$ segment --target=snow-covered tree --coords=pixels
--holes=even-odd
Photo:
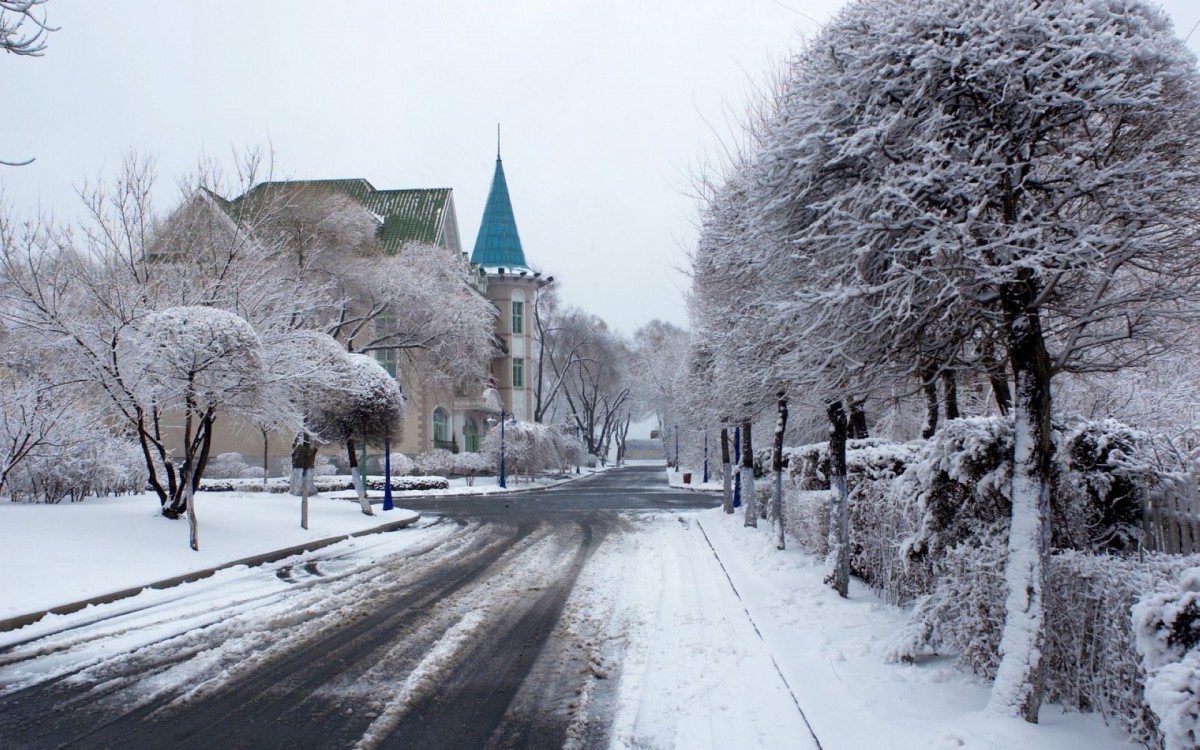
[[[188,306],[148,313],[139,320],[125,343],[132,351],[124,356],[141,365],[143,376],[135,387],[140,403],[148,403],[161,413],[183,412],[182,458],[178,462],[182,494],[163,510],[167,515],[178,515],[186,510],[189,523],[191,548],[198,551],[198,528],[194,496],[209,456],[215,419],[220,415],[251,414],[260,410],[266,377],[261,358],[261,342],[248,322],[231,312],[208,307]]]
[[[361,354],[347,354],[348,361],[346,391],[344,397],[321,405],[313,418],[314,432],[331,442],[339,442],[345,445],[352,478],[357,491],[362,512],[367,515],[374,515],[366,495],[356,452],[358,441],[367,444],[380,443],[387,436],[395,432],[404,414],[404,398],[397,382],[374,358]]]
[[[625,366],[629,359],[627,342],[600,318],[577,309],[572,309],[564,313],[556,336],[557,342],[547,355],[556,377],[563,378],[562,393],[570,422],[577,427],[589,453],[600,456],[607,455],[613,440],[623,426],[627,427],[633,407],[631,385]]]
[[[1194,59],[1175,37],[1163,13],[1137,0],[1053,0],[1034,4],[1017,0],[866,0],[850,5],[795,58],[779,117],[759,157],[752,210],[761,228],[787,247],[767,275],[792,294],[777,296],[783,316],[803,312],[803,349],[821,354],[806,370],[844,385],[910,377],[946,363],[983,370],[981,340],[994,340],[1005,352],[1015,388],[1013,410],[1016,426],[1005,626],[991,708],[1035,721],[1042,696],[1042,644],[1051,480],[1050,381],[1057,371],[1114,370],[1171,346],[1174,329],[1196,309],[1200,259],[1194,251],[1200,102]]]

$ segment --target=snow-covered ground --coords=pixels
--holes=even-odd
[[[89,498],[80,503],[22,504],[0,500],[0,621],[222,565],[264,553],[362,531],[415,516],[402,508],[404,497],[500,494],[495,477],[478,477],[470,487],[463,478],[451,480],[449,490],[393,492],[396,510],[385,512],[375,505],[376,516],[362,515],[351,491],[312,497],[308,531],[300,528],[300,499],[286,494],[203,492],[197,494],[200,551],[189,549],[187,521],[161,517],[156,497],[148,494],[110,498]],[[523,490],[563,481],[553,477],[518,484],[510,478],[507,491]]]
[[[1093,715],[1067,714],[1047,705],[1037,726],[986,714],[988,687],[955,670],[948,659],[909,665],[885,664],[882,644],[905,622],[906,612],[887,605],[855,584],[844,601],[822,583],[823,565],[796,550],[775,551],[766,528],[744,528],[741,516],[714,511],[629,513],[603,538],[575,583],[552,641],[531,673],[530,685],[568,651],[588,665],[577,699],[570,704],[569,747],[590,747],[601,724],[610,748],[810,748],[814,733],[825,750],[869,748],[926,748],[1114,750],[1132,745]],[[44,634],[64,642],[28,644],[53,655],[51,668],[69,659],[95,660],[90,672],[102,678],[105,661],[147,639],[174,638],[200,650],[200,655],[150,679],[141,690],[171,692],[230,679],[224,668],[279,645],[278,628],[312,628],[296,613],[313,612],[319,624],[364,597],[371,587],[392,585],[375,567],[388,555],[405,553],[439,566],[464,550],[477,527],[438,523],[430,517],[404,532],[342,541],[317,554],[333,582],[308,588],[284,582],[272,572],[238,567],[167,591],[146,591],[106,609],[126,613],[91,638],[86,628],[70,629],[102,614],[88,611],[58,616],[0,636],[0,648]],[[187,550],[185,524],[161,519],[143,497],[61,506],[0,506],[0,563],[5,607],[22,613],[65,598],[76,599],[231,559],[363,528],[391,518],[360,516],[354,503],[331,499],[315,500],[308,535],[298,529],[298,501],[285,496],[201,496],[201,554]],[[487,613],[529,589],[528,576],[551,568],[549,526],[512,552],[511,570],[534,571],[520,576],[498,575],[461,594],[471,606],[448,609],[436,649],[377,706],[379,737],[401,717],[412,696],[429,688],[465,648]],[[0,685],[45,680],[45,675],[0,674]],[[207,628],[229,628],[228,637],[215,637]],[[237,622],[248,623],[247,636],[236,636]],[[49,580],[56,594],[34,590]],[[69,589],[55,579],[77,577]]]

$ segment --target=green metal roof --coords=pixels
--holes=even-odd
[[[498,154],[494,176],[486,204],[480,228],[470,262],[489,268],[503,267],[507,269],[529,270],[519,237],[503,169],[502,162]]]
[[[408,242],[438,244],[459,251],[456,220],[453,213],[452,189],[448,188],[420,189],[378,190],[364,178],[272,182],[262,183],[230,204],[235,209],[239,202],[264,197],[271,191],[304,187],[323,188],[340,193],[360,204],[366,210],[375,215],[381,224],[378,235],[381,249],[388,254],[395,254]]]

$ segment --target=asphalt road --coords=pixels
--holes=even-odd
[[[424,529],[431,540],[364,563],[315,554],[312,560],[267,566],[247,575],[271,578],[190,603],[183,597],[119,616],[106,617],[104,607],[61,631],[0,649],[0,670],[7,674],[48,670],[55,676],[18,689],[0,682],[0,748],[159,748],[556,748],[602,744],[606,728],[595,716],[584,726],[571,725],[573,701],[591,665],[562,637],[559,622],[565,602],[590,555],[608,534],[625,532],[629,512],[708,508],[720,503],[713,496],[668,489],[661,467],[630,467],[599,474],[551,489],[477,498],[405,501],[405,506],[443,517],[438,526]]]

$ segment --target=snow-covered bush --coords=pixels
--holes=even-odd
[[[391,474],[392,477],[412,475],[416,470],[416,465],[414,461],[406,455],[400,452],[390,453],[389,459]]]
[[[1067,515],[1055,524],[1055,546],[1115,552],[1135,551],[1141,536],[1142,509],[1159,484],[1156,470],[1146,453],[1149,437],[1114,420],[1083,423],[1063,436],[1058,447],[1058,458],[1061,466],[1059,492],[1065,502],[1060,502],[1058,513]]]
[[[104,428],[81,421],[77,424],[71,440],[57,447],[55,451],[31,454],[10,473],[7,486],[13,501],[58,503],[65,499],[76,501],[90,495],[100,496],[140,492],[145,489],[147,473],[143,456],[135,444],[112,435]]]
[[[493,469],[490,462],[484,454],[476,452],[464,452],[456,455],[455,460],[455,473],[465,477],[468,485],[473,486],[475,476],[488,473]]]
[[[897,495],[915,497],[920,517],[919,529],[903,543],[901,552],[910,563],[929,563],[966,540],[993,536],[997,524],[1006,525],[1011,513],[1010,493],[1012,442],[1012,425],[1008,419],[983,417],[951,420],[923,445],[906,470],[897,480],[894,491]]]
[[[829,490],[798,490],[792,481],[785,478],[785,488],[783,498],[784,529],[787,536],[806,552],[818,556],[825,556],[828,551],[829,510],[830,498]]]
[[[262,468],[248,465],[241,454],[236,452],[228,452],[219,455],[208,463],[205,472],[206,476],[217,479],[232,478],[262,478]]]
[[[548,471],[561,471],[572,465],[570,444],[576,439],[567,436],[553,426],[538,423],[518,421],[504,425],[504,452],[506,472],[531,475]],[[499,466],[500,443],[500,429],[491,429],[484,440],[480,451],[492,465]]]
[[[348,472],[348,463],[343,459],[340,469],[336,460],[324,454],[317,454],[313,472],[316,477],[326,477]]]
[[[1200,566],[1182,571],[1177,590],[1150,595],[1131,608],[1137,647],[1145,674],[1145,700],[1157,719],[1165,750],[1191,750],[1200,746],[1200,626]]]
[[[447,476],[454,474],[456,469],[456,461],[455,454],[447,450],[441,449],[435,449],[416,457],[415,462],[417,469],[426,475]]]

